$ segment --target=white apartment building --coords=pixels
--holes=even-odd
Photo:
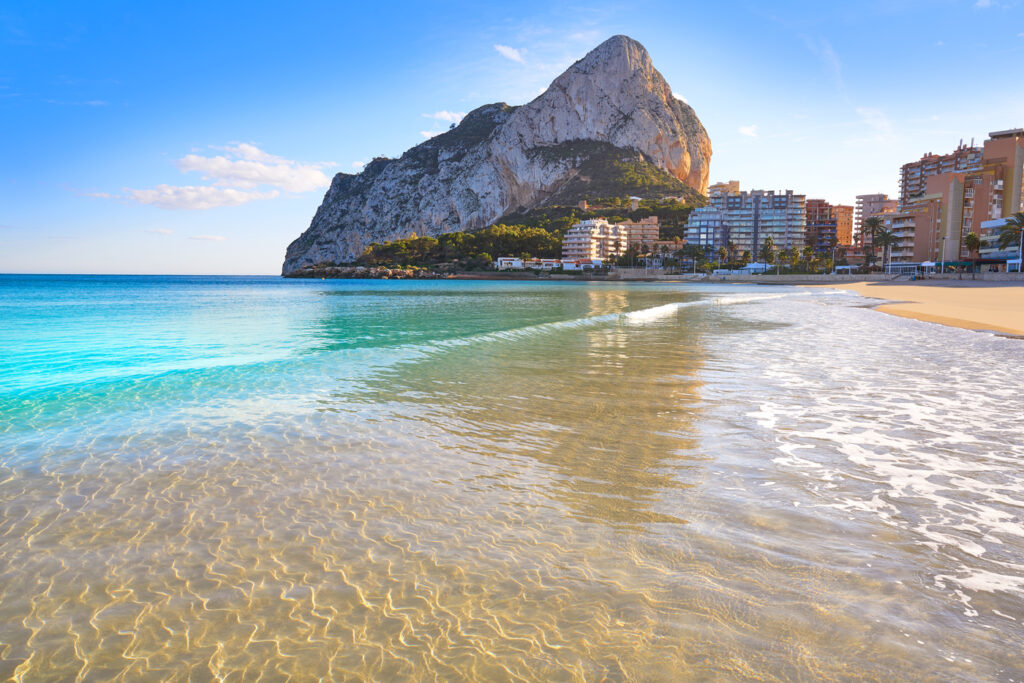
[[[630,231],[627,225],[614,225],[603,219],[588,219],[575,224],[566,232],[562,246],[562,260],[610,259],[624,254],[629,244]]]

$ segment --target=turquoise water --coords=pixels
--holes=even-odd
[[[20,680],[217,678],[554,680],[805,679],[1023,680],[1024,676],[1024,470],[1020,458],[1021,395],[1008,372],[1024,359],[1021,341],[885,316],[849,293],[784,287],[464,281],[298,281],[275,278],[0,276],[0,677]]]

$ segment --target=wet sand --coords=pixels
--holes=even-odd
[[[1024,283],[1003,283],[962,280],[950,281],[927,281],[916,283],[863,282],[829,286],[833,288],[851,290],[863,296],[896,302],[878,306],[877,310],[898,316],[973,330],[986,330],[1015,335],[1024,335]]]

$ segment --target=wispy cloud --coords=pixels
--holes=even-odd
[[[174,163],[182,172],[198,172],[203,174],[203,179],[212,181],[214,185],[246,189],[264,185],[274,186],[287,192],[304,192],[324,187],[330,183],[329,178],[321,169],[325,164],[304,164],[271,155],[250,144],[242,143],[222,148],[227,154],[212,157],[189,154]]]
[[[507,46],[498,44],[494,44],[494,49],[505,58],[520,63],[525,63],[525,61],[521,50]]]
[[[980,8],[982,9],[992,7],[994,3],[990,0],[977,0],[974,5],[976,8]]]
[[[822,37],[814,38],[807,36],[801,36],[805,45],[812,53],[816,55],[827,73],[834,83],[836,88],[843,97],[848,100],[847,88],[842,73],[842,61],[828,40]]]
[[[218,242],[226,240],[226,237],[217,235],[195,235],[188,238],[192,240],[205,241],[216,241]]]
[[[120,199],[167,209],[201,210],[226,206],[234,206],[257,200],[270,199],[280,196],[281,192],[301,193],[323,188],[329,185],[330,180],[323,170],[334,162],[303,163],[272,155],[249,143],[237,143],[226,146],[212,148],[224,153],[211,156],[191,153],[173,162],[181,171],[198,173],[211,184],[181,186],[162,184],[146,189],[124,188]],[[92,193],[92,196],[113,197],[105,193]]]
[[[155,234],[165,235],[169,235],[173,234],[173,230],[168,229],[164,228],[151,228],[145,230],[145,232]]]
[[[755,125],[740,126],[738,130],[739,134],[748,137],[754,138],[758,137],[758,127],[755,123]]]
[[[688,104],[688,100],[680,94],[673,92],[672,95],[677,99],[683,102]]]
[[[150,189],[124,189],[124,198],[137,203],[151,205],[166,209],[202,210],[226,206],[234,206],[256,200],[276,198],[280,194],[278,190],[259,192],[209,186],[174,186],[162,184]]]
[[[420,131],[420,133],[424,138],[429,139],[435,136],[439,135],[446,131]]]
[[[353,161],[350,166],[354,169],[362,169],[366,164],[366,162],[362,161]]]
[[[443,110],[430,114],[423,114],[422,116],[424,117],[457,124],[465,117],[466,113],[464,112],[454,112]]]

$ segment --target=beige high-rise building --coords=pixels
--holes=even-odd
[[[628,246],[639,246],[643,245],[649,247],[658,241],[660,228],[659,221],[657,216],[651,216],[635,222],[630,220],[625,221],[621,225],[627,229],[628,233]]]

